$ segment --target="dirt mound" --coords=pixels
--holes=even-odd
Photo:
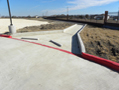
[[[53,24],[49,24],[37,26],[33,26],[27,27],[17,30],[18,33],[28,32],[41,31],[54,30],[62,30],[74,24],[70,23],[55,23],[57,24],[51,23]]]
[[[115,30],[108,29],[104,28],[95,27],[91,26],[88,25],[81,33],[81,36],[83,40],[84,44],[86,48],[86,53],[87,53],[100,57],[114,61],[119,63],[119,31]]]

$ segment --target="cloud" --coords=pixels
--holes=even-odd
[[[113,2],[119,1],[117,0],[74,0],[72,1],[68,1],[67,3],[73,6],[70,7],[70,10],[76,10],[90,7],[95,6],[99,6],[109,4]]]
[[[67,11],[66,8],[60,8],[57,10],[58,9],[54,10],[47,10],[49,9],[45,10],[40,11],[45,14],[47,11],[48,13],[48,15],[60,14],[66,12]]]
[[[31,10],[39,7],[41,5],[36,5],[36,6],[29,8],[28,12],[29,11],[31,11]]]
[[[67,12],[66,8],[69,7],[69,11],[77,10],[86,8],[94,6],[99,6],[106,5],[117,1],[119,0],[68,0],[67,2],[67,6],[65,7],[53,10],[49,10],[49,12],[51,12],[53,14],[60,14],[65,12],[66,13]]]

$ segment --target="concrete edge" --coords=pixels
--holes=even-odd
[[[63,30],[53,30],[51,31],[45,31],[33,32],[21,33],[12,34],[13,37],[18,36],[24,36],[37,35],[49,34],[56,33],[63,33]]]
[[[78,31],[77,35],[78,39],[78,44],[80,48],[81,54],[80,52],[81,56],[83,51],[84,54],[86,52],[85,47],[83,41],[80,36],[81,31],[88,25],[86,24]]]
[[[78,25],[76,24],[73,25],[63,30],[63,32],[65,32],[69,30],[70,29],[74,28],[74,27]]]

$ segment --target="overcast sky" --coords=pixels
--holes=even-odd
[[[25,15],[25,16],[29,15],[33,16],[34,15],[46,15],[63,14],[67,14],[67,8],[68,6],[69,14],[97,14],[104,13],[107,9],[107,11],[114,12],[118,11],[119,7],[119,0],[9,0],[11,9],[12,15],[22,16]],[[0,0],[0,13],[1,17],[3,15],[8,15],[8,13],[7,0]]]

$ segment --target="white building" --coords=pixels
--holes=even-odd
[[[38,14],[37,16],[36,14],[35,18],[39,18]]]

